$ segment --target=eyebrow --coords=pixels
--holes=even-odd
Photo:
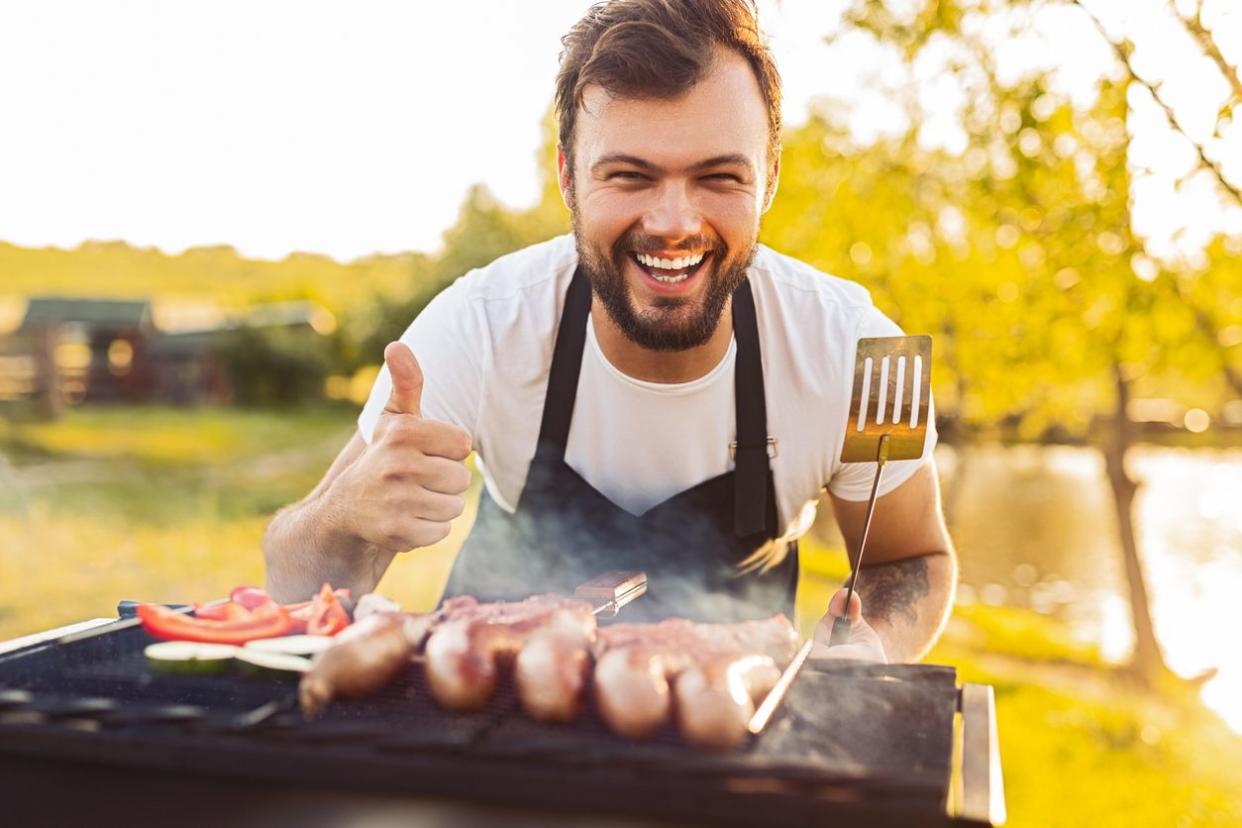
[[[650,171],[661,171],[660,167],[645,159],[624,153],[614,153],[603,156],[589,168],[593,172],[603,166],[611,164],[626,164]],[[692,164],[689,169],[695,171],[716,167],[732,165],[740,165],[748,168],[751,166],[750,159],[739,153],[731,153],[712,157]]]

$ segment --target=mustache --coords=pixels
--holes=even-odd
[[[677,244],[671,246],[654,237],[638,232],[631,232],[622,236],[613,246],[614,258],[619,259],[630,252],[648,255],[667,252],[688,252],[705,251],[710,254],[724,253],[725,247],[722,241],[717,237],[701,234],[684,239]]]

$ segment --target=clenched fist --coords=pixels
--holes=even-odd
[[[833,622],[837,618],[846,616],[847,589],[840,589],[830,600],[828,613],[818,624],[814,634],[815,643],[810,653],[811,659],[848,659],[886,663],[888,659],[882,641],[874,628],[863,619],[861,598],[856,591],[849,597],[848,616],[851,622],[850,636],[846,643],[831,645]]]
[[[413,353],[403,343],[393,342],[386,347],[384,357],[392,379],[392,392],[374,430],[372,441],[363,451],[332,483],[326,497],[338,528],[384,551],[397,552],[432,545],[449,535],[450,521],[462,514],[464,507],[463,495],[472,477],[464,462],[472,449],[470,434],[456,425],[422,418],[420,406],[423,383],[423,373]]]

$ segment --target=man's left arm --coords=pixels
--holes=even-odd
[[[957,574],[956,555],[943,520],[934,460],[930,460],[905,482],[877,500],[857,584],[863,623],[855,623],[849,646],[827,648],[834,615],[843,613],[844,593],[835,596],[830,611],[816,628],[814,657],[859,657],[901,662],[915,662],[929,650],[946,622],[952,603]],[[851,560],[855,560],[866,513],[867,501],[849,501],[832,496],[835,517],[848,547]],[[857,618],[857,601],[850,614]]]

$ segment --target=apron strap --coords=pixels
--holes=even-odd
[[[767,532],[767,516],[769,461],[765,395],[761,355],[753,294],[747,279],[734,292],[732,299],[733,326],[737,349],[735,368],[736,442],[734,486],[735,500],[735,536],[742,537]]]
[[[555,342],[536,453],[536,457],[547,454],[547,459],[563,460],[571,425],[592,298],[591,285],[580,267],[575,272],[567,292]]]

